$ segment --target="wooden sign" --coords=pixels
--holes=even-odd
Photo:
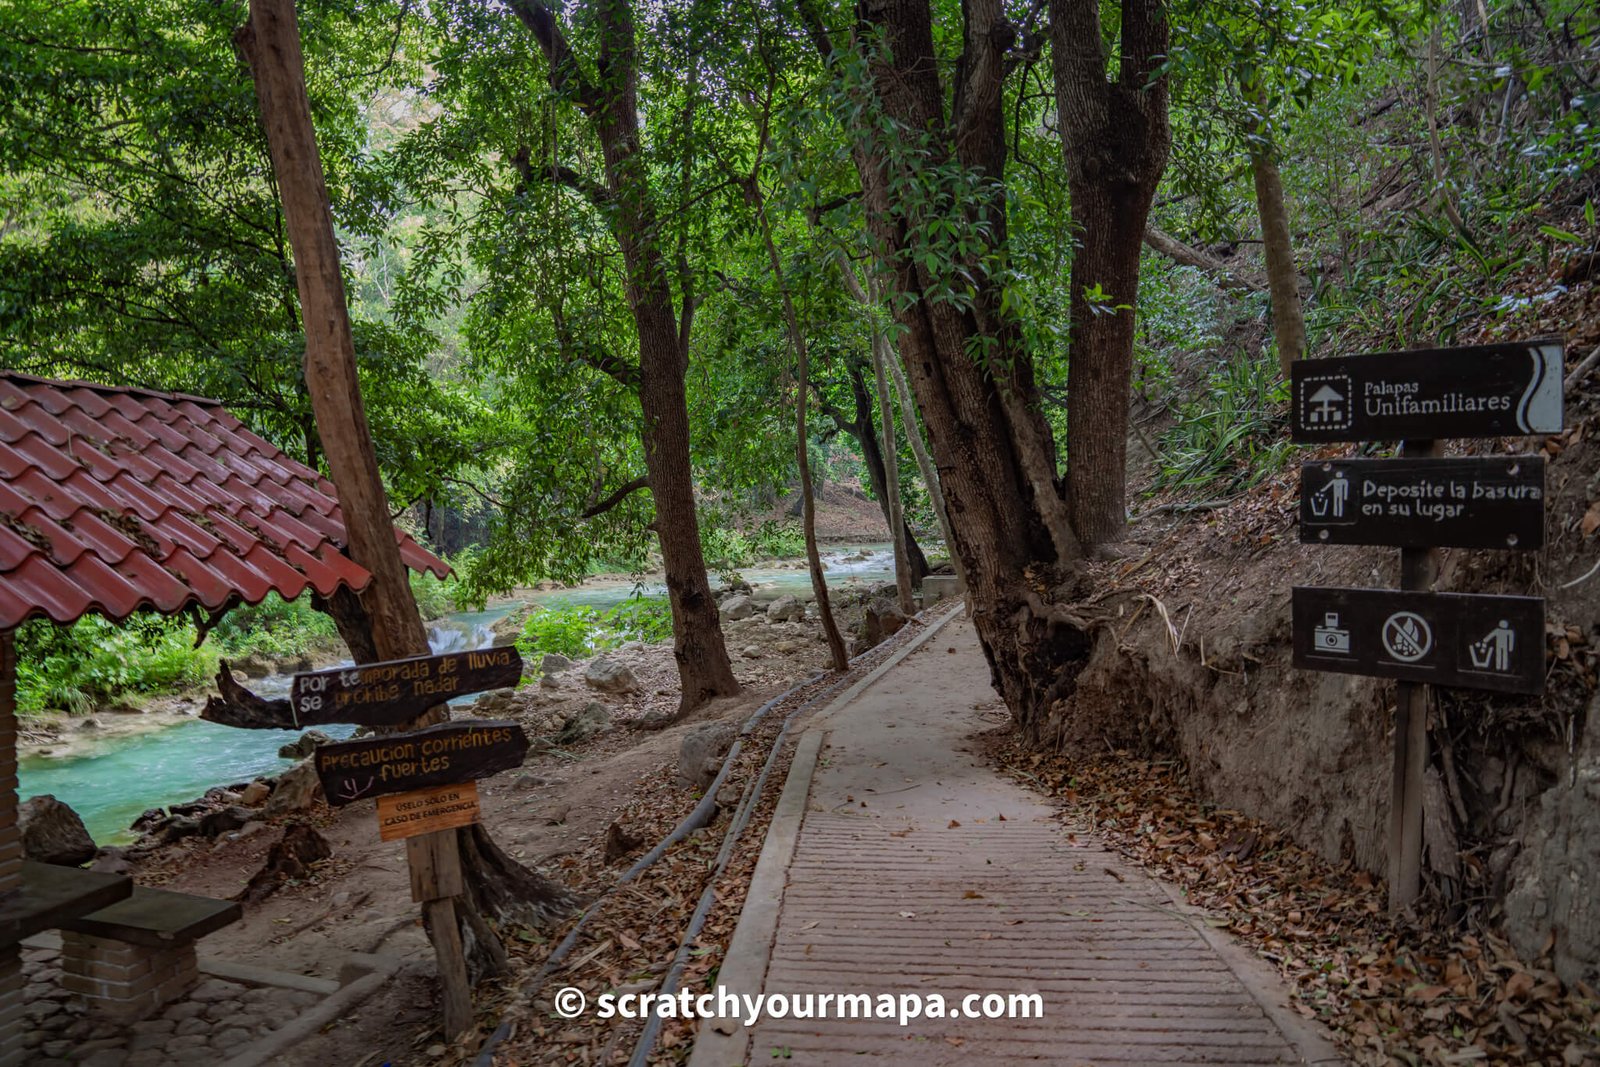
[[[479,821],[479,797],[476,782],[470,782],[379,797],[376,805],[381,841],[392,841],[473,824]]]
[[[1564,348],[1560,341],[1543,341],[1388,353],[1295,362],[1291,372],[1291,420],[1293,440],[1305,442],[1345,442],[1383,440],[1495,437],[1559,432],[1562,428],[1562,384]]]
[[[1300,540],[1308,543],[1426,547],[1442,546],[1533,550],[1544,544],[1544,459],[1537,456],[1465,458],[1339,459],[1301,465]]]
[[[529,744],[520,724],[488,720],[462,720],[409,732],[323,745],[316,750],[314,765],[330,805],[340,806],[364,798],[463,783],[522,765]]]
[[[1439,685],[1532,694],[1544,691],[1544,602],[1542,598],[1361,589],[1294,587],[1292,595],[1294,665],[1304,669],[1385,677]]]
[[[480,650],[399,660],[294,675],[289,700],[299,726],[345,723],[372,726],[396,726],[411,722],[436,705],[467,694],[515,686],[522,677],[522,660],[515,647],[498,647]]]

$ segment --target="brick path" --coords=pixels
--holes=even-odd
[[[986,664],[969,625],[957,619],[847,704],[834,709],[807,729],[827,732],[809,786],[792,781],[768,839],[756,885],[735,939],[722,979],[739,992],[940,993],[955,1006],[966,993],[1040,993],[1042,1019],[857,1020],[764,1019],[748,1033],[727,1023],[703,1024],[691,1067],[719,1067],[731,1063],[860,1064],[865,1061],[920,1064],[1037,1062],[1069,1065],[1341,1063],[1331,1045],[1291,1010],[1275,973],[1191,915],[1162,887],[1086,836],[1071,834],[1037,797],[1000,776],[969,751],[971,734],[987,725],[976,708],[996,706]]]

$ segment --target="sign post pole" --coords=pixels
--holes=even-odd
[[[472,1026],[473,1014],[471,991],[455,908],[455,898],[464,892],[464,881],[460,865],[456,828],[406,838],[407,861],[411,879],[413,900],[422,904],[425,929],[435,950],[442,996],[442,1028],[446,1038],[452,1040]]]
[[[1394,915],[1411,905],[1419,895],[1423,823],[1423,790],[1428,757],[1427,719],[1430,688],[1426,683],[1399,681],[1396,688],[1396,713],[1393,781],[1389,841],[1389,911]],[[1435,548],[1407,547],[1400,549],[1401,590],[1430,592],[1438,576],[1439,552]],[[1405,458],[1443,456],[1442,442],[1416,440],[1403,442],[1401,452]]]

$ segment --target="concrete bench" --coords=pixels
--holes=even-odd
[[[238,903],[158,889],[135,887],[130,898],[62,924],[62,987],[86,997],[91,1013],[106,1019],[126,1022],[146,1017],[192,988],[199,980],[195,945],[197,940],[240,919],[243,911]]]

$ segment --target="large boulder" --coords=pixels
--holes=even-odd
[[[331,743],[332,739],[324,733],[318,730],[313,729],[307,731],[296,740],[280,747],[278,754],[280,758],[300,760],[311,756],[317,747],[326,744]]]
[[[753,615],[755,608],[754,602],[749,595],[740,594],[729,598],[721,605],[720,612],[723,619],[729,621],[736,621],[747,618]]]
[[[292,767],[279,776],[264,809],[264,814],[271,817],[302,811],[313,806],[322,795],[322,789],[311,759],[306,759]]]
[[[584,672],[584,680],[589,686],[602,692],[618,694],[636,692],[639,688],[639,682],[631,669],[627,664],[605,657],[596,658]]]
[[[545,675],[555,674],[569,669],[573,664],[569,658],[558,653],[548,652],[543,654],[540,670]]]
[[[240,803],[252,807],[258,806],[267,800],[270,795],[272,786],[265,782],[258,779],[247,784],[240,792]]]
[[[862,639],[868,648],[875,647],[907,625],[909,618],[894,602],[884,598],[871,600],[866,609],[862,633]]]
[[[710,786],[721,766],[723,756],[728,750],[739,731],[739,723],[725,720],[701,724],[688,732],[680,744],[677,777],[678,783],[684,787],[703,791]]]
[[[33,796],[19,806],[17,813],[23,855],[26,859],[57,865],[76,867],[95,859],[97,848],[79,816],[71,807],[49,794]]]
[[[566,720],[555,737],[555,744],[560,745],[568,745],[577,743],[605,730],[611,722],[611,712],[603,705],[597,702],[592,702]]]
[[[805,616],[805,605],[797,598],[791,595],[783,595],[771,602],[766,609],[766,616],[770,622],[798,622],[803,620]]]

